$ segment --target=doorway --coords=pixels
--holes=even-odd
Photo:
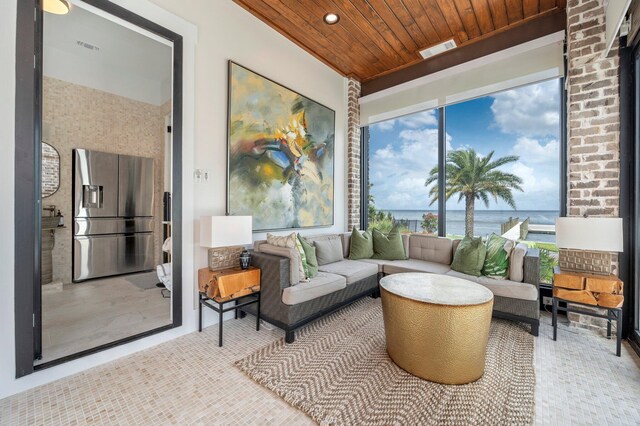
[[[22,70],[34,79],[17,79],[16,109],[32,109],[27,120],[16,118],[16,169],[23,173],[16,177],[16,211],[28,220],[16,220],[16,235],[26,235],[27,241],[16,241],[16,373],[17,377],[181,325],[181,129],[182,37],[106,0],[70,0],[67,13],[57,15],[42,10],[39,0],[18,2],[18,75],[28,55],[36,58],[35,68]]]

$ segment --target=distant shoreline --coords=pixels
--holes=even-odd
[[[474,210],[474,235],[486,236],[494,233],[501,234],[501,225],[511,218],[517,218],[522,221],[529,217],[531,224],[550,225],[555,224],[555,220],[560,214],[560,210]],[[398,221],[407,221],[406,225],[412,232],[421,231],[422,218],[424,214],[430,213],[437,214],[437,210],[381,210],[385,215],[389,213]],[[446,219],[446,230],[447,234],[459,235],[464,235],[465,229],[465,210],[447,210],[445,215]],[[555,241],[555,235],[535,235],[536,240],[541,241],[551,242]]]
[[[474,212],[511,212],[515,213],[520,212],[548,212],[550,213],[555,212],[559,213],[559,210],[512,210],[482,209],[484,210],[475,209]],[[379,211],[390,212],[437,212],[437,209],[379,209]],[[447,212],[465,212],[465,209],[447,209]]]

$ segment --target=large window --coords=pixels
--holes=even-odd
[[[517,223],[529,220],[530,231],[526,238],[537,241],[555,242],[554,235],[543,232],[550,232],[560,209],[559,188],[559,166],[560,98],[559,81],[553,80],[508,91],[446,107],[446,130],[449,140],[447,147],[446,189],[453,192],[447,203],[447,233],[454,235],[472,234],[476,236],[485,236],[494,233],[500,234],[516,227]],[[513,226],[508,225],[511,217]]]
[[[560,215],[560,145],[561,81],[551,80],[498,93],[488,96],[375,124],[369,127],[369,227],[388,229],[395,223],[405,231],[437,233],[442,214],[438,216],[439,197],[444,189],[445,205],[443,234],[459,239],[466,235],[486,237],[493,233],[523,242],[542,251],[543,281],[550,281],[557,256],[554,229],[555,218]],[[439,145],[444,151],[444,177],[438,167]],[[439,130],[439,121],[445,126]]]
[[[406,231],[437,234],[438,227],[437,204],[429,205],[429,189],[425,184],[425,178],[438,163],[438,110],[430,110],[371,125],[369,130],[369,227],[388,231],[396,222]]]

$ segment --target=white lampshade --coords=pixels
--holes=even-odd
[[[610,252],[623,252],[623,222],[621,218],[581,217],[561,217],[556,219],[556,244],[559,248]]]
[[[200,223],[200,246],[205,247],[212,248],[247,245],[253,243],[252,236],[252,216],[202,216]]]

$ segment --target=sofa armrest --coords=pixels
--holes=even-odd
[[[251,251],[251,263],[252,265],[261,269],[261,287],[264,286],[276,289],[281,290],[290,286],[290,271],[289,267],[290,259],[280,256],[259,252]]]
[[[524,282],[534,285],[538,288],[540,283],[540,249],[528,249],[524,259]]]
[[[287,312],[283,307],[282,297],[283,289],[290,287],[290,259],[282,256],[253,251],[251,254],[251,264],[261,269],[261,285],[260,308],[261,314],[264,318],[281,322],[286,323]]]

